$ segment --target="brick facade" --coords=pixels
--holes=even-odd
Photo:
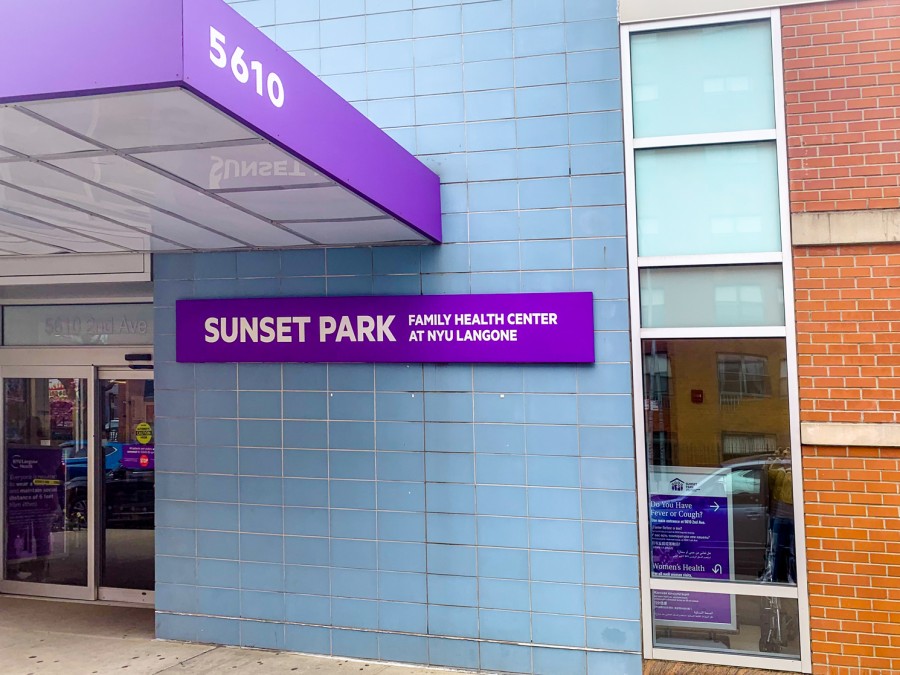
[[[782,14],[791,197],[792,212],[900,208],[900,25],[900,0],[857,0],[822,3],[784,8]]]
[[[813,4],[782,9],[791,211],[795,213],[900,209],[900,0],[857,0]],[[900,670],[900,448],[809,446],[803,446],[804,487],[812,647],[814,673],[833,675],[886,675]],[[900,424],[900,243],[793,247],[798,348],[801,422],[819,425],[833,423]]]
[[[828,447],[807,446],[803,449],[812,640],[814,672],[829,675],[883,675],[900,672],[900,495],[900,449]]]
[[[794,254],[801,410],[801,422],[900,423],[900,271],[900,244],[827,247],[795,247]]]

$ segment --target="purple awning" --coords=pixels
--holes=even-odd
[[[0,0],[0,120],[0,255],[114,251],[207,250],[352,244],[440,242],[441,237],[439,177],[220,0]]]

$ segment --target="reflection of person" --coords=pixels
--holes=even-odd
[[[40,445],[42,440],[46,437],[39,417],[33,416],[26,419],[21,432],[22,439],[22,443],[26,445]]]
[[[774,582],[793,583],[796,579],[795,542],[794,537],[794,515],[792,473],[789,451],[782,451],[776,460],[770,463],[768,469],[768,482],[770,498],[770,523],[771,541],[770,545],[771,567],[769,571]]]

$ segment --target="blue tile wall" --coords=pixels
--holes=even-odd
[[[160,637],[515,673],[631,675],[642,670],[625,234],[620,64],[615,0],[236,0],[232,5],[441,176],[445,243],[438,247],[398,247],[155,256],[158,397],[157,622]],[[597,363],[589,366],[297,364],[183,365],[174,363],[174,300],[193,297],[483,293],[575,290],[594,292]]]

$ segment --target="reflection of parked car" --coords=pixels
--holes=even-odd
[[[106,474],[105,504],[106,524],[109,526],[114,525],[122,527],[153,528],[154,524],[154,471],[119,468]]]
[[[702,478],[693,489],[674,499],[676,501],[689,498],[693,493],[702,494],[706,488],[724,479],[726,492],[731,494],[731,517],[734,558],[734,578],[738,580],[759,580],[766,566],[769,505],[770,504],[767,471],[773,461],[788,462],[789,460],[776,460],[769,456],[754,456],[727,461],[718,469],[710,469],[710,474]],[[728,541],[709,541],[710,546],[728,547]]]
[[[152,470],[130,470],[122,467],[122,444],[118,443],[103,444],[104,454],[105,510],[107,523],[131,523],[137,526],[153,527],[154,507],[154,475]],[[83,442],[68,442],[61,445],[66,478],[66,520],[70,528],[86,527],[88,514],[88,469],[87,444]]]
[[[88,449],[85,441],[70,441],[60,445],[63,455],[63,461],[66,467],[67,479],[87,475],[87,457]],[[114,443],[103,443],[106,470],[113,470],[121,465],[122,451],[122,444]]]
[[[768,482],[766,478],[766,469],[769,458],[764,456],[730,461],[724,464],[723,470],[729,473],[732,500],[732,522],[734,554],[735,578],[740,579],[757,580],[764,570],[766,561],[769,499]]]

